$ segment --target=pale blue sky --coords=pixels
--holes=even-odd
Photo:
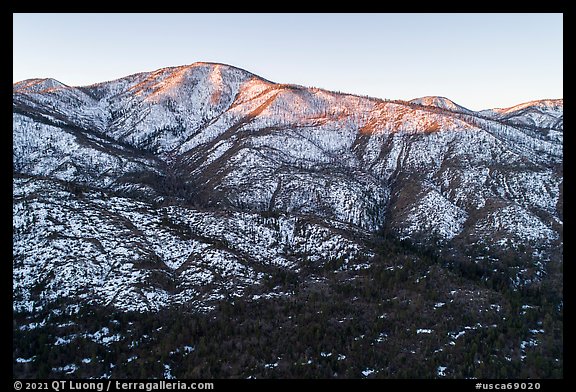
[[[243,68],[274,82],[292,83],[390,99],[410,99],[428,95],[445,96],[472,110],[509,106],[535,99],[563,98],[563,14],[13,14],[13,81],[49,76],[69,85],[78,86],[114,79],[134,73],[201,61],[220,62]]]

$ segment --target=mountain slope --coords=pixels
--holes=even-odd
[[[499,247],[532,241],[545,249],[558,244],[562,222],[560,217],[562,138],[540,138],[520,125],[534,122],[533,113],[561,120],[562,100],[534,102],[504,110],[478,115],[444,98],[426,97],[408,102],[385,101],[273,83],[236,68],[220,64],[198,63],[188,66],[167,68],[81,88],[69,87],[50,79],[25,81],[14,85],[14,157],[16,173],[46,176],[156,202],[179,200],[187,205],[267,213],[308,214],[373,232],[383,229],[418,242],[461,240]],[[541,120],[538,126],[552,122]]]
[[[398,269],[391,259],[413,254],[418,261],[424,249],[433,249],[444,275],[459,272],[474,285],[530,289],[556,282],[562,261],[563,227],[563,100],[535,101],[509,108],[473,112],[443,97],[423,97],[411,101],[383,100],[277,83],[225,64],[198,63],[127,76],[117,80],[80,87],[67,86],[52,79],[33,79],[13,84],[13,309],[23,317],[22,331],[59,314],[75,314],[83,305],[144,313],[176,308],[195,313],[218,309],[224,302],[292,299],[314,288],[319,279],[361,279],[362,271]],[[399,241],[409,248],[384,256],[388,241]],[[48,319],[37,319],[45,311]]]

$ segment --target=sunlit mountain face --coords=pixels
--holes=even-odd
[[[227,64],[199,63],[141,73],[89,86],[71,87],[52,79],[28,80],[13,84],[13,257],[14,377],[209,377],[482,378],[562,377],[563,153],[563,99],[534,101],[508,108],[471,111],[444,97],[423,97],[408,101],[379,99],[273,82]]]

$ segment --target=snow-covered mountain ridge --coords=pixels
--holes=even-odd
[[[373,252],[369,239],[383,232],[421,244],[436,244],[461,257],[496,259],[505,250],[524,253],[530,264],[519,267],[516,284],[539,280],[548,260],[561,258],[562,235],[563,133],[563,100],[534,101],[509,108],[473,112],[443,97],[424,97],[409,101],[385,100],[275,83],[243,70],[223,64],[199,63],[131,75],[120,79],[82,87],[67,86],[50,78],[28,80],[13,84],[14,242],[14,308],[31,310],[64,297],[141,311],[184,303],[200,310],[228,297],[289,295],[263,283],[280,271],[300,274],[329,264],[336,270],[369,268]],[[466,254],[471,247],[485,249],[487,256]]]

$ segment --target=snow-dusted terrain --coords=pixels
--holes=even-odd
[[[189,66],[172,67],[84,87],[71,87],[51,79],[26,80],[13,85],[13,229],[13,309],[34,311],[65,298],[71,302],[111,305],[124,310],[150,311],[180,303],[199,310],[208,310],[217,301],[238,296],[263,297],[286,294],[264,283],[280,271],[303,274],[306,269],[330,265],[337,270],[369,268],[373,251],[365,240],[382,231],[416,242],[463,249],[474,245],[487,250],[530,249],[531,267],[545,274],[546,263],[562,245],[563,125],[563,100],[535,101],[505,109],[470,111],[443,97],[425,97],[406,102],[375,99],[292,85],[273,83],[243,70],[222,64],[196,63]]]

